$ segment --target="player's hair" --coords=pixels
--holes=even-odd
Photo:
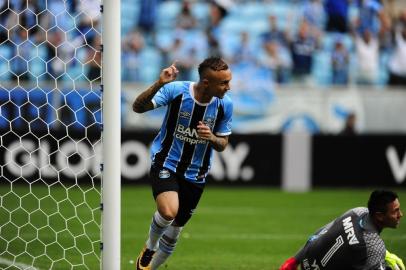
[[[380,212],[385,213],[387,209],[387,204],[388,204],[392,202],[398,198],[398,196],[395,192],[386,190],[376,190],[371,193],[368,203],[368,208],[370,215],[372,215],[378,212]]]
[[[199,76],[202,78],[206,70],[210,69],[214,71],[217,71],[226,70],[229,68],[227,64],[222,58],[218,57],[210,57],[208,58],[207,58],[199,65],[198,70]]]

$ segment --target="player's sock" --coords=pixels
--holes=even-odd
[[[159,248],[152,260],[151,265],[151,270],[156,270],[159,266],[163,264],[174,251],[177,242],[181,231],[183,227],[170,226],[165,232],[164,234],[160,240],[159,244]]]
[[[146,243],[146,247],[151,250],[157,250],[158,248],[158,244],[159,240],[164,233],[165,231],[168,227],[173,221],[174,220],[168,220],[161,216],[159,212],[157,211],[156,211],[153,216],[152,221],[150,226],[149,237]]]

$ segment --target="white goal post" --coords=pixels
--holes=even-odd
[[[102,197],[103,195],[103,233],[102,237],[103,249],[102,262],[103,270],[116,270],[120,269],[120,223],[121,217],[120,213],[121,195],[121,176],[120,172],[121,162],[121,123],[120,115],[121,71],[121,62],[120,7],[120,1],[110,0],[105,0],[103,9],[103,81],[104,87],[103,110],[103,123],[104,127],[103,138],[103,153],[104,163]]]

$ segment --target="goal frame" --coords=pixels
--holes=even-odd
[[[121,162],[121,121],[120,117],[121,95],[121,34],[120,21],[121,23],[120,11],[121,1],[109,0],[104,0],[101,7],[102,15],[102,86],[103,96],[102,107],[103,127],[102,131],[103,149],[102,153],[103,157],[102,188],[102,238],[101,242],[102,252],[102,270],[120,270],[121,234]]]

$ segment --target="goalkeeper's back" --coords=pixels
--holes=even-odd
[[[384,242],[380,236],[380,232],[385,228],[397,228],[403,215],[400,209],[400,204],[398,196],[395,192],[383,190],[376,190],[372,192],[368,201],[368,208],[360,207],[351,209],[342,215],[323,227],[313,235],[309,239],[305,245],[296,256],[287,259],[278,270],[296,270],[299,264],[303,270],[374,270],[397,269],[406,270],[402,260],[394,254],[387,252]]]
[[[308,241],[295,257],[300,264],[302,269],[309,270],[321,269],[330,270],[376,270],[385,269],[385,245],[379,234],[379,232],[372,221],[367,208],[359,207],[350,210],[322,228],[310,237]]]

